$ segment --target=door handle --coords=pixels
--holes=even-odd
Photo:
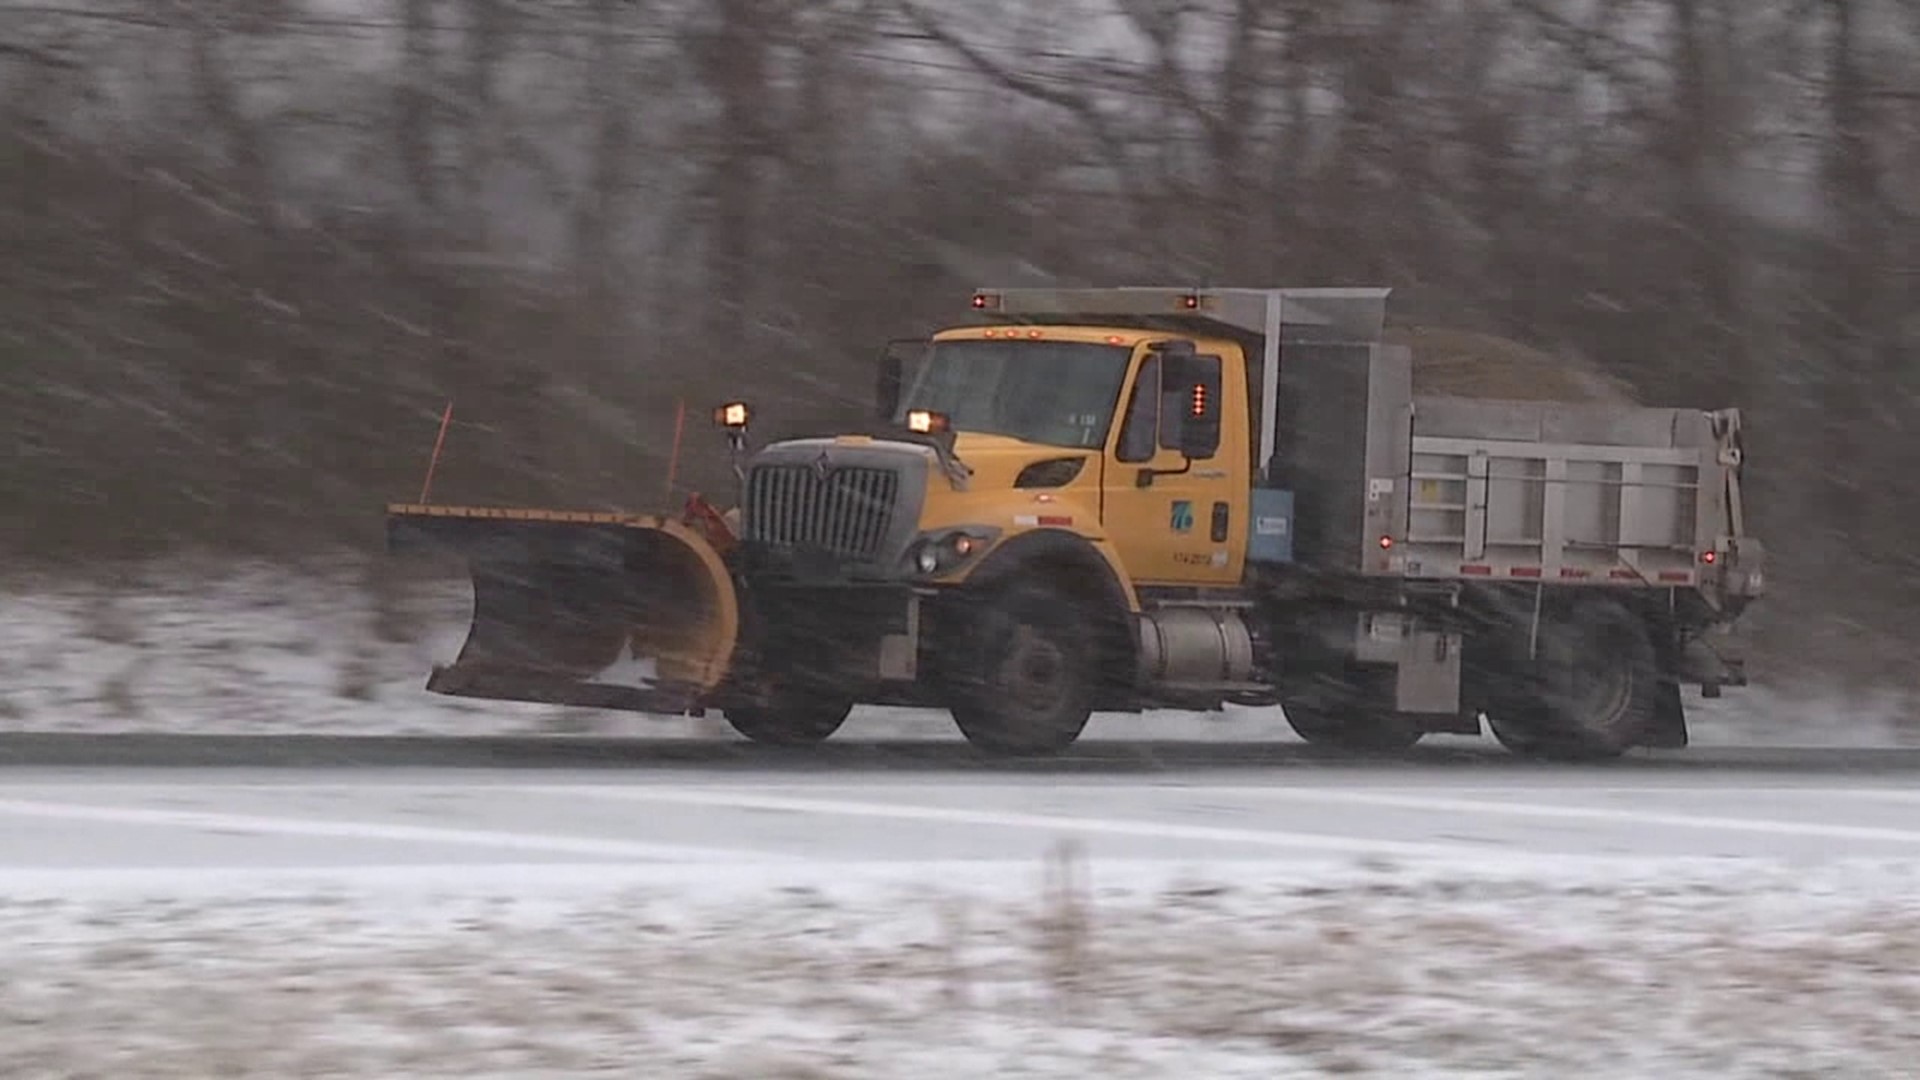
[[[1222,543],[1227,541],[1230,530],[1230,508],[1228,502],[1220,501],[1212,505],[1210,538],[1213,542]]]

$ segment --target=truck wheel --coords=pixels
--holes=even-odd
[[[1353,707],[1335,707],[1298,701],[1282,701],[1282,709],[1290,727],[1309,744],[1362,752],[1397,752],[1411,748],[1425,733],[1414,725],[1394,716],[1379,716]]]
[[[725,709],[724,716],[736,731],[753,742],[781,746],[805,746],[819,744],[835,734],[850,714],[853,704],[849,701],[821,694],[787,692],[776,693],[769,705]]]
[[[1377,707],[1390,699],[1392,673],[1339,661],[1330,661],[1298,673],[1294,682],[1281,694],[1280,703],[1289,726],[1309,744],[1359,752],[1388,753],[1408,749],[1421,739],[1425,732],[1416,724]]]
[[[1658,716],[1659,672],[1654,646],[1643,621],[1619,603],[1608,600],[1572,605],[1544,619],[1540,627],[1537,659],[1519,664],[1517,676],[1492,688],[1486,713],[1494,736],[1506,748],[1519,755],[1565,761],[1597,760],[1617,757],[1643,741]]]
[[[1034,585],[1018,585],[986,596],[970,620],[952,691],[951,711],[962,733],[972,745],[993,754],[1041,755],[1062,752],[1077,740],[1091,716],[1098,672],[1091,635],[1073,600],[1054,590]]]
[[[1555,745],[1553,740],[1535,733],[1528,728],[1503,721],[1495,713],[1487,713],[1488,729],[1499,744],[1515,756],[1551,760],[1564,756],[1555,752]]]

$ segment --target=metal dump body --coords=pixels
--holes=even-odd
[[[1736,426],[1727,415],[1680,409],[1436,398],[1415,398],[1411,412],[1409,469],[1402,492],[1405,526],[1391,547],[1376,555],[1376,570],[1413,577],[1458,577],[1622,586],[1692,587],[1709,575],[1739,529]],[[1394,416],[1376,416],[1371,422],[1398,425]]]
[[[1297,493],[1296,562],[1313,571],[1395,577],[1666,588],[1698,586],[1724,568],[1722,561],[1740,534],[1738,414],[1625,405],[1471,399],[1413,395],[1410,356],[1398,346],[1331,343],[1290,348],[1281,369],[1276,466],[1267,482]]]

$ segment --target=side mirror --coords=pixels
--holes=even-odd
[[[890,423],[895,419],[905,389],[909,382],[909,368],[916,368],[930,346],[926,339],[894,339],[887,343],[878,367],[876,389],[876,416],[880,421]]]
[[[1162,354],[1164,363],[1162,445],[1178,451],[1188,460],[1207,460],[1217,455],[1222,437],[1222,360],[1216,355],[1197,355],[1191,342],[1167,342]]]

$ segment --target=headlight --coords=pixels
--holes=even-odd
[[[925,535],[912,547],[909,558],[912,569],[922,576],[932,576],[952,571],[987,550],[1000,530],[986,527],[967,527],[958,529],[951,529]]]

